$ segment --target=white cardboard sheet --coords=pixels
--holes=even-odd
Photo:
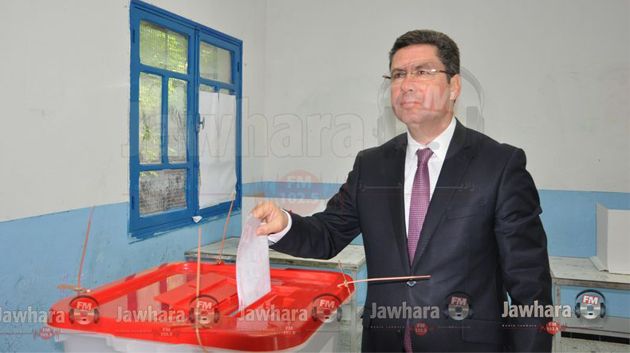
[[[231,200],[236,184],[236,147],[235,143],[236,121],[236,96],[222,93],[199,91],[199,112],[205,123],[199,130],[199,166],[200,170],[199,181],[199,208],[208,207]]]

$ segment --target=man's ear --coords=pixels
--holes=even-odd
[[[461,75],[457,74],[450,78],[450,94],[449,99],[453,101],[455,101],[459,96],[461,92]]]

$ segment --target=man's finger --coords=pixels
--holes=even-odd
[[[262,220],[268,216],[272,209],[272,208],[269,202],[263,202],[259,204],[252,210],[251,214],[255,217]]]
[[[267,235],[272,233],[271,228],[269,224],[264,223],[257,227],[256,232],[257,235]]]

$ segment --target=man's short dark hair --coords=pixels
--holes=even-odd
[[[449,79],[456,74],[460,74],[460,63],[459,50],[457,44],[449,37],[445,34],[434,30],[412,30],[398,37],[395,42],[389,53],[389,65],[391,69],[392,59],[395,53],[400,49],[411,45],[424,44],[432,45],[436,47],[438,57],[448,73],[447,75]]]

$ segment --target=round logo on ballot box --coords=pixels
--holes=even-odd
[[[204,295],[203,294],[192,299],[189,305],[189,321],[194,324],[198,325],[203,328],[207,328],[211,327],[219,321],[220,317],[220,313],[218,309],[218,301],[213,297],[209,295]]]
[[[324,323],[329,323],[335,321],[340,321],[342,317],[342,308],[341,306],[342,302],[339,297],[333,294],[326,293],[319,296],[313,299],[312,304],[312,309],[311,316],[313,320],[318,320]]]
[[[81,325],[88,325],[98,323],[99,319],[99,306],[98,301],[94,298],[90,296],[86,295],[79,295],[70,301],[69,306],[70,306],[69,313],[69,319],[71,323]]]

